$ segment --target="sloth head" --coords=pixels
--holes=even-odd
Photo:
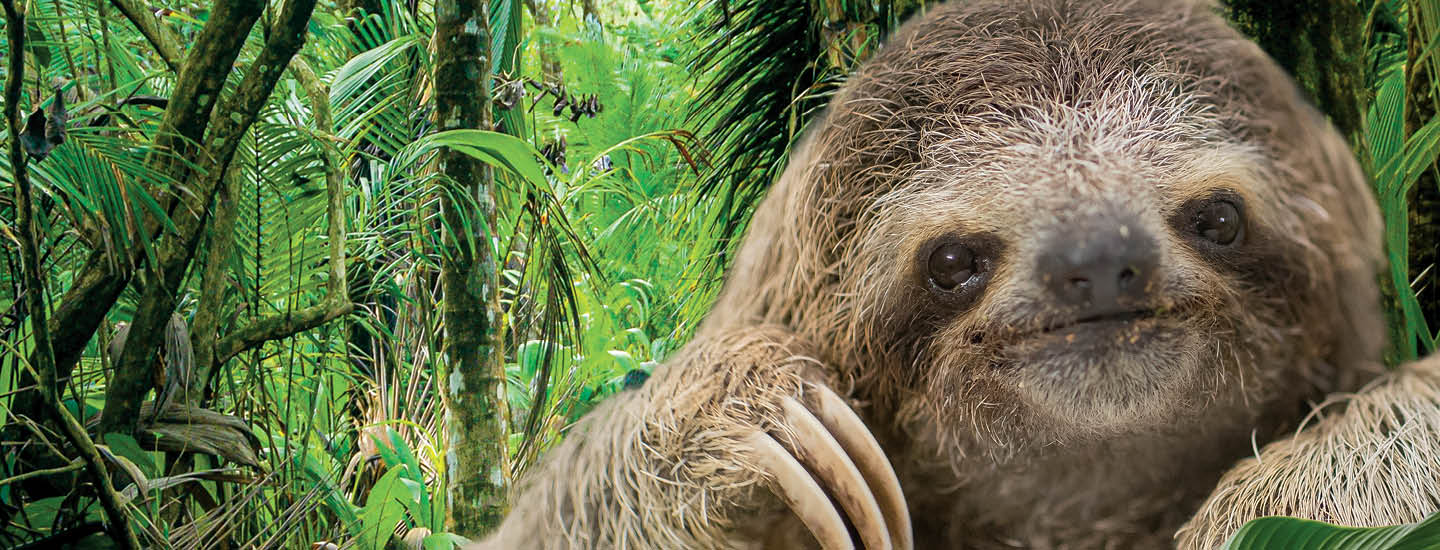
[[[1304,399],[1349,383],[1346,374],[1378,357],[1378,215],[1363,177],[1342,138],[1303,99],[1282,71],[1206,6],[1153,2],[1105,3],[1034,0],[951,3],[904,27],[848,83],[809,133],[759,213],[719,304],[711,325],[761,322],[785,325],[808,337],[885,416],[938,442],[972,438],[977,430],[999,448],[1160,432],[1225,418],[1250,423],[1279,407],[1292,417]]]

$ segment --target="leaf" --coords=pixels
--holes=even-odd
[[[24,506],[23,511],[27,522],[32,528],[48,529],[54,526],[55,520],[66,500],[65,495],[40,499],[29,503]]]
[[[56,86],[53,98],[48,111],[37,108],[29,116],[20,138],[21,143],[27,154],[37,162],[48,157],[53,148],[65,142],[65,128],[68,117],[64,105],[63,92]]]
[[[46,137],[47,117],[43,110],[37,109],[28,116],[24,131],[20,135],[21,144],[28,155],[37,162],[47,157],[54,146]]]
[[[424,537],[422,544],[423,550],[452,550],[470,542],[469,540],[462,536],[451,533],[435,533]]]
[[[536,159],[540,154],[530,144],[513,136],[491,131],[467,129],[458,129],[431,134],[413,142],[396,160],[399,165],[415,164],[418,159],[425,154],[443,147],[448,147],[496,167],[508,170],[524,178],[533,184],[542,186],[546,184],[544,173]]]
[[[48,111],[49,119],[45,131],[46,141],[55,146],[62,144],[65,140],[66,125],[68,121],[68,115],[65,108],[64,95],[60,87],[55,87],[52,101]]]
[[[1388,165],[1402,150],[1404,133],[1403,113],[1405,96],[1403,71],[1394,71],[1382,80],[1365,122],[1365,134],[1368,144],[1367,150],[1370,154],[1372,169]]]
[[[35,19],[28,19],[26,26],[27,36],[25,42],[26,49],[30,50],[31,54],[35,56],[36,63],[41,67],[47,67],[51,65],[52,59],[52,55],[48,44],[51,44],[40,22]]]
[[[608,350],[607,353],[616,359],[616,360],[624,371],[639,370],[639,363],[627,352],[623,350]]]
[[[117,455],[126,459],[138,466],[147,478],[160,477],[160,472],[151,453],[141,448],[136,439],[128,435],[113,432],[104,434],[104,439],[109,448]]]
[[[361,548],[375,550],[383,550],[391,537],[396,525],[403,519],[406,507],[405,502],[411,498],[411,490],[402,481],[403,468],[395,467],[386,472],[374,485],[360,514],[360,530]]]
[[[1440,547],[1440,512],[1418,523],[1386,527],[1363,528],[1338,526],[1322,522],[1298,518],[1277,516],[1258,518],[1245,524],[1223,548],[1223,550],[1430,550]]]

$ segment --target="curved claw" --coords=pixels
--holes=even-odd
[[[813,410],[816,416],[835,438],[848,456],[853,460],[877,501],[889,530],[890,538],[897,550],[913,550],[913,533],[907,505],[897,477],[889,460],[869,429],[852,409],[834,392],[823,386],[816,386],[817,403]]]
[[[794,398],[787,398],[781,403],[785,421],[794,437],[794,453],[806,467],[827,486],[853,523],[866,550],[892,550],[891,537],[880,507],[864,477],[831,432],[820,420]]]
[[[840,515],[822,489],[799,462],[775,440],[765,432],[757,431],[749,435],[747,440],[760,468],[774,478],[776,485],[776,493],[799,518],[825,550],[853,550],[854,544]]]

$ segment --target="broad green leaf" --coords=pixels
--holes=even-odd
[[[425,537],[422,542],[422,546],[424,550],[453,550],[471,541],[462,536],[450,533],[435,533]]]
[[[1298,518],[1277,516],[1258,518],[1245,524],[1222,549],[1225,550],[1432,550],[1440,548],[1440,512],[1418,523],[1386,527],[1364,528],[1338,526],[1322,522]]]
[[[55,519],[66,499],[65,495],[40,499],[25,505],[23,509],[24,514],[31,527],[39,529],[48,529],[53,526]]]
[[[639,368],[639,364],[628,352],[621,350],[609,350],[608,354],[615,358],[622,368],[622,372],[637,369]]]
[[[128,435],[116,433],[105,433],[104,439],[109,448],[118,455],[127,459],[138,467],[147,478],[155,478],[161,476],[154,454],[141,448],[135,438]]]
[[[390,538],[396,525],[403,519],[407,502],[411,500],[411,490],[402,481],[403,468],[395,467],[386,472],[373,486],[360,515],[360,529],[361,548],[372,550],[384,550],[386,544]]]
[[[547,186],[545,177],[537,158],[540,154],[530,144],[513,136],[491,131],[467,129],[458,129],[431,134],[413,142],[397,160],[400,165],[412,164],[425,154],[443,147],[449,147],[495,167],[508,170],[524,178],[534,186]]]

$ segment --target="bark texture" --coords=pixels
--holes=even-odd
[[[1230,20],[1242,31],[1254,39],[1261,47],[1296,79],[1311,99],[1353,145],[1358,142],[1367,91],[1364,78],[1364,46],[1362,37],[1366,15],[1354,0],[1298,0],[1278,2],[1271,0],[1224,0]]]
[[[205,140],[199,171],[190,178],[176,178],[190,184],[171,216],[176,228],[175,234],[166,236],[159,244],[159,263],[147,270],[147,281],[123,351],[108,389],[101,422],[101,432],[135,433],[140,405],[148,383],[146,370],[161,340],[164,326],[173,310],[179,289],[210,216],[210,206],[243,135],[254,121],[286,66],[304,42],[306,27],[315,4],[314,0],[295,0],[286,3],[276,18],[264,46],[232,95],[224,99]],[[241,43],[264,4],[236,1],[219,3],[201,35],[202,44],[207,33],[239,33]],[[185,83],[192,62],[204,59],[198,48],[191,52],[181,73],[181,83]],[[223,79],[229,68],[223,70],[205,77]],[[214,103],[216,98],[200,97],[200,103]]]
[[[449,501],[447,527],[457,533],[472,537],[482,535],[501,521],[508,485],[505,386],[498,315],[498,279],[490,242],[496,214],[490,188],[493,176],[487,166],[457,151],[444,150],[438,159],[442,177],[441,204],[443,224],[441,259],[445,353],[439,385],[445,402],[447,492]],[[488,2],[484,0],[439,0],[436,6],[434,83],[437,126],[440,130],[491,128],[489,77],[491,65]]]

